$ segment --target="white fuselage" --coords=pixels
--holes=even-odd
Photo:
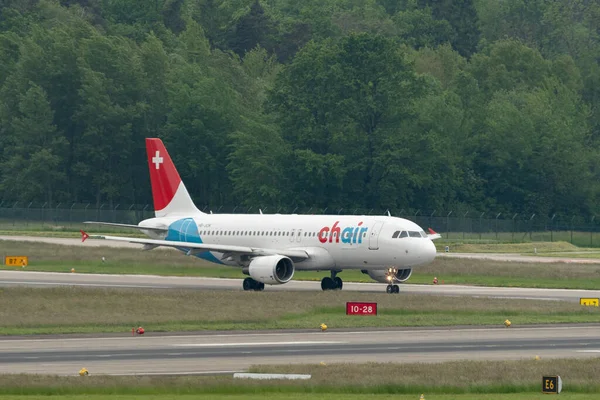
[[[430,263],[435,257],[436,251],[434,244],[417,224],[406,219],[384,216],[290,215],[268,214],[197,214],[189,216],[185,215],[154,218],[142,221],[139,226],[163,228],[168,230],[168,235],[159,237],[155,232],[146,230],[145,233],[154,238],[181,241],[196,241],[207,244],[230,245],[272,249],[298,249],[306,251],[311,257],[295,264],[296,270],[362,269],[367,270],[394,267],[399,269],[410,268]],[[243,265],[243,260],[216,252],[206,252],[196,255],[207,260],[229,265]]]

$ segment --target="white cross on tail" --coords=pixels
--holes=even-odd
[[[152,163],[154,163],[158,171],[160,164],[164,163],[163,162],[163,157],[160,157],[160,154],[158,150],[157,150],[155,154],[155,157],[152,158]]]

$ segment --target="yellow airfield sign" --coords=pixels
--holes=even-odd
[[[11,267],[23,267],[28,265],[28,257],[26,256],[6,256],[5,259],[5,265]]]
[[[589,306],[594,306],[598,307],[600,304],[598,303],[600,303],[598,298],[580,298],[580,305]]]

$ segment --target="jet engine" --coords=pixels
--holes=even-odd
[[[378,282],[393,284],[391,283],[403,282],[407,281],[410,277],[412,273],[412,269],[410,268],[405,269],[387,268],[388,269],[374,270],[362,270],[363,274],[368,274],[372,279]]]
[[[287,257],[279,255],[272,255],[270,256],[261,256],[252,259],[248,267],[243,269],[243,272],[251,276],[255,280],[267,284],[282,284],[286,283],[292,279],[295,270],[294,265],[291,259]]]

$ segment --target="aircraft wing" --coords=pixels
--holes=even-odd
[[[281,255],[289,257],[293,259],[300,260],[309,259],[307,251],[295,249],[270,249],[242,246],[211,244],[179,241],[161,240],[140,238],[136,238],[113,236],[97,235],[91,236],[81,230],[82,238],[82,242],[89,238],[96,239],[127,242],[140,244],[149,249],[160,246],[176,248],[187,248],[191,251],[195,250],[206,251],[211,251],[223,253],[230,255],[234,254],[254,256]]]
[[[167,228],[147,227],[137,225],[117,223],[102,222],[96,221],[85,221],[84,224],[94,224],[108,226],[128,228],[144,230],[160,232],[165,232],[165,234],[168,230]]]

